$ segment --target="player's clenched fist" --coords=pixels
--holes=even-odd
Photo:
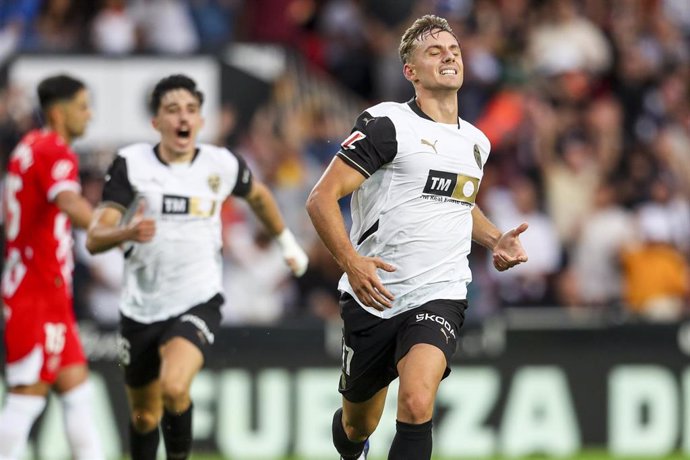
[[[150,217],[146,217],[145,212],[145,205],[141,201],[134,216],[128,226],[129,231],[131,232],[128,240],[140,243],[145,243],[151,241],[155,235],[156,231],[156,221]]]

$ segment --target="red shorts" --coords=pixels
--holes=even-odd
[[[55,382],[58,373],[62,368],[77,364],[87,364],[79,338],[72,306],[72,299],[61,291],[44,292],[40,295],[22,296],[15,295],[10,299],[4,299],[6,372],[8,386],[29,385],[41,381],[51,384]]]

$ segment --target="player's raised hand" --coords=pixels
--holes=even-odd
[[[504,271],[514,266],[527,261],[528,257],[519,239],[519,235],[526,231],[528,227],[528,223],[522,223],[517,227],[506,232],[502,235],[493,251],[493,263],[495,268],[499,271]]]
[[[383,311],[387,308],[391,308],[394,297],[384,286],[377,273],[377,269],[381,269],[391,273],[397,269],[393,266],[377,257],[366,257],[358,256],[349,263],[346,270],[350,284],[359,300],[366,305],[379,311]]]
[[[127,226],[130,233],[129,240],[141,243],[145,243],[151,241],[155,235],[156,231],[156,220],[146,216],[146,204],[144,200],[141,200],[137,206],[136,212]]]

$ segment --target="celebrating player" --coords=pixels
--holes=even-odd
[[[125,279],[121,304],[121,358],[131,410],[130,448],[133,460],[155,459],[159,439],[158,427],[160,422],[168,458],[183,459],[188,457],[192,440],[192,405],[189,392],[192,380],[204,363],[204,357],[212,345],[221,320],[222,291],[221,282],[221,224],[219,214],[222,202],[230,195],[244,198],[258,218],[279,243],[286,261],[296,276],[301,276],[307,268],[307,257],[284,222],[274,199],[267,187],[254,178],[243,160],[224,148],[197,143],[196,139],[203,122],[201,111],[203,96],[192,79],[182,75],[173,75],[159,81],[154,89],[150,103],[153,126],[161,135],[158,145],[135,144],[120,150],[109,169],[103,193],[103,204],[97,209],[87,237],[87,248],[93,252],[100,252],[124,243]]]
[[[490,147],[487,137],[474,126],[459,118],[457,93],[463,82],[463,68],[458,41],[446,20],[429,14],[415,21],[402,37],[400,48],[404,76],[414,86],[416,97],[406,103],[385,102],[369,108],[359,116],[352,131],[310,195],[306,208],[318,233],[344,271],[339,286],[341,293],[341,315],[344,321],[342,375],[339,388],[343,400],[333,419],[333,442],[342,459],[366,458],[368,439],[377,426],[383,410],[389,382],[399,377],[396,435],[390,448],[389,459],[430,459],[432,450],[432,413],[439,382],[450,373],[449,360],[454,353],[467,306],[467,284],[472,280],[468,262],[472,239],[493,251],[494,266],[501,271],[528,260],[517,236],[527,229],[527,223],[503,234],[482,214],[475,201]],[[352,192],[352,228],[349,240],[337,201]]]

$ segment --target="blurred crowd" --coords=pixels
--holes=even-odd
[[[493,146],[478,198],[480,206],[502,230],[526,221],[531,227],[522,237],[530,262],[500,274],[491,268],[487,252],[477,247],[471,257],[475,279],[470,287],[471,319],[482,319],[507,307],[564,307],[574,312],[588,310],[611,312],[613,316],[653,321],[676,321],[690,313],[690,1],[681,0],[0,0],[0,63],[10,66],[12,56],[24,53],[92,53],[115,56],[136,54],[179,55],[222,52],[235,43],[268,43],[281,45],[299,58],[299,71],[288,71],[273,82],[270,96],[246,124],[238,124],[233,107],[223,107],[216,140],[246,158],[255,174],[272,187],[291,227],[309,249],[312,264],[300,280],[290,278],[277,249],[238,202],[231,200],[224,207],[227,304],[225,322],[270,324],[293,318],[333,318],[338,316],[336,284],[341,272],[313,232],[303,208],[308,193],[345,138],[358,112],[382,100],[406,101],[413,96],[411,85],[403,79],[397,49],[399,38],[414,18],[430,12],[448,18],[460,41],[466,78],[459,95],[461,116],[485,131]],[[86,254],[78,234],[76,296],[79,314],[105,324],[115,323],[122,262],[117,251],[95,257]],[[0,156],[4,162],[21,135],[36,123],[28,98],[6,83],[0,90]],[[98,152],[84,153],[83,191],[95,204],[99,201],[103,170],[117,145]]]

